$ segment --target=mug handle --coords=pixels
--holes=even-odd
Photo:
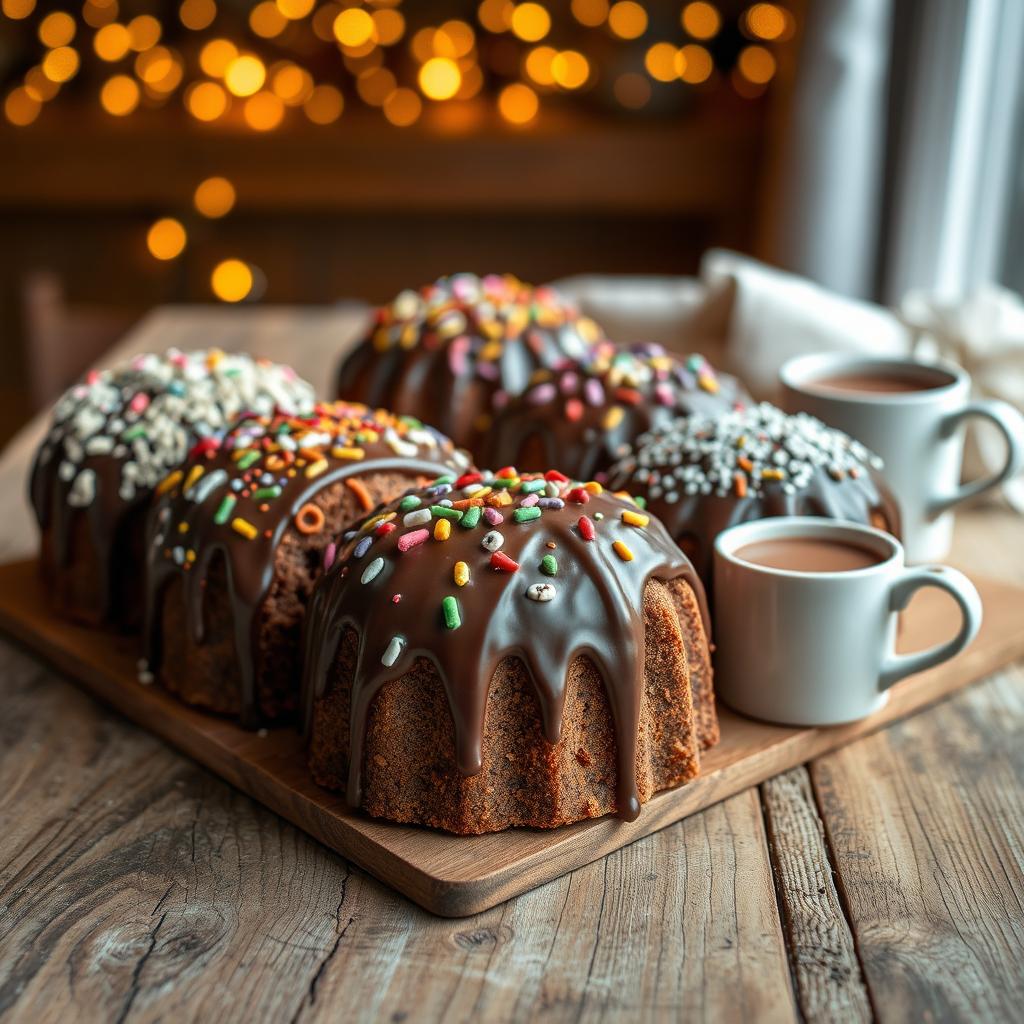
[[[962,651],[976,636],[981,624],[983,615],[981,599],[974,585],[964,574],[950,567],[938,565],[929,565],[908,569],[894,584],[890,592],[890,611],[897,612],[904,610],[917,590],[930,586],[946,591],[955,599],[960,608],[962,618],[959,632],[953,639],[921,651],[905,655],[891,654],[883,664],[878,687],[884,691],[903,678],[944,662]]]
[[[943,433],[947,436],[957,429],[963,420],[972,417],[985,418],[994,424],[1004,436],[1007,444],[1007,457],[1003,468],[996,474],[966,483],[951,496],[933,501],[929,509],[930,515],[934,517],[965,500],[974,497],[1011,479],[1024,469],[1024,417],[1012,404],[996,399],[973,401],[946,419],[943,424]]]

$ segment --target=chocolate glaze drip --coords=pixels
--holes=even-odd
[[[259,613],[274,578],[276,551],[287,528],[311,499],[338,481],[376,473],[398,472],[408,474],[410,481],[463,470],[468,460],[443,437],[433,445],[419,444],[415,456],[396,455],[394,447],[382,440],[361,443],[362,457],[357,460],[324,457],[329,466],[312,478],[304,472],[311,463],[303,458],[298,464],[299,472],[285,481],[278,496],[268,503],[254,487],[248,493],[232,490],[231,481],[240,479],[239,464],[230,443],[239,431],[237,427],[227,434],[224,446],[195,457],[181,467],[182,483],[159,495],[150,514],[147,535],[147,559],[144,642],[149,669],[155,670],[161,661],[161,612],[165,589],[173,577],[182,578],[188,630],[196,644],[205,643],[204,586],[214,559],[224,558],[234,636],[242,686],[242,723],[250,728],[259,724],[255,658]],[[204,470],[197,483],[221,470],[227,477],[197,500],[192,488],[184,485],[195,467]],[[228,497],[236,498],[228,516],[218,523],[217,512]],[[234,524],[240,521],[254,528],[249,535],[238,531]],[[387,416],[363,410],[369,416]]]
[[[360,558],[354,555],[355,540],[349,542],[335,566],[318,581],[308,610],[304,646],[303,704],[307,731],[347,627],[358,635],[358,651],[352,684],[347,802],[355,808],[361,803],[364,741],[370,707],[383,686],[410,670],[418,657],[432,661],[443,683],[454,723],[457,769],[466,777],[482,769],[484,720],[488,688],[498,664],[506,657],[521,658],[536,689],[545,737],[554,745],[560,737],[567,671],[577,655],[589,658],[603,677],[612,713],[617,745],[617,808],[620,816],[633,821],[640,809],[635,773],[644,662],[643,591],[649,579],[684,578],[703,605],[703,590],[692,566],[655,518],[640,529],[621,521],[623,511],[638,511],[632,504],[605,492],[582,504],[568,500],[562,509],[545,509],[539,520],[513,522],[511,505],[504,507],[505,521],[495,527],[483,520],[472,529],[453,522],[448,541],[428,540],[402,553],[398,543],[411,531],[401,527],[376,539]],[[501,552],[520,566],[513,573],[493,568],[481,538],[493,529],[505,536]],[[462,624],[448,629],[442,613],[443,598],[455,599]],[[557,592],[551,601],[530,600],[526,593],[535,584],[551,584]],[[467,565],[471,578],[462,588],[453,581],[453,569],[461,561]],[[579,525],[580,515],[588,515],[595,526],[595,540],[585,541]],[[545,554],[557,559],[557,575],[549,576],[539,569]],[[384,560],[381,570],[365,584],[362,576],[377,557]],[[612,545],[617,540],[628,546],[633,560],[625,562]],[[426,508],[438,500],[428,489],[416,492]],[[388,664],[397,642],[401,652]]]
[[[508,397],[524,391],[536,371],[568,368],[584,357],[601,332],[549,289],[533,289],[512,279],[499,278],[494,288],[501,298],[491,298],[491,293],[462,295],[457,287],[460,277],[474,282],[473,289],[482,287],[481,280],[469,275],[455,275],[423,290],[426,298],[405,292],[390,306],[379,309],[370,335],[355,347],[339,368],[336,392],[340,398],[393,409],[434,424],[459,445],[474,451],[485,436],[493,413]]]
[[[67,501],[72,484],[58,478],[56,464],[60,458],[60,443],[53,449],[40,448],[34,459],[29,482],[30,500],[40,528],[46,539],[46,549],[53,564],[47,568],[59,577],[72,564],[71,540],[77,520],[85,516],[94,557],[94,605],[88,612],[89,621],[104,622],[114,616],[114,576],[118,569],[114,561],[114,551],[130,549],[125,534],[133,521],[142,515],[151,495],[147,490],[128,502],[119,496],[118,489],[123,460],[108,456],[88,456],[81,465],[95,474],[96,486],[94,499],[85,507],[73,506]],[[53,600],[60,614],[82,615],[86,610],[73,607],[60,579],[54,581]]]
[[[736,377],[715,371],[701,356],[676,358],[657,345],[636,345],[624,350],[605,342],[596,347],[593,361],[579,369],[535,375],[530,389],[512,400],[497,414],[480,459],[489,466],[510,463],[529,471],[555,464],[575,478],[605,480],[608,468],[625,455],[641,434],[666,426],[680,415],[714,415],[749,405],[751,398]]]
[[[245,408],[269,411],[279,404],[289,410],[311,408],[313,389],[290,369],[242,354],[225,354],[216,349],[187,352],[172,349],[164,354],[141,354],[108,370],[92,371],[63,395],[55,407],[53,425],[36,453],[29,481],[30,499],[43,536],[43,568],[49,575],[55,603],[61,612],[96,623],[117,617],[122,626],[137,627],[142,575],[134,562],[144,534],[143,519],[155,483],[203,437],[220,436]],[[93,575],[90,602],[86,608],[68,592],[67,571],[87,558]],[[72,539],[84,516],[91,551],[72,551]]]

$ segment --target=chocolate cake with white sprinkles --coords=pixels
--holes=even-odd
[[[54,408],[52,425],[36,455],[30,482],[31,499],[41,532],[40,565],[56,611],[89,624],[109,623],[136,629],[142,616],[145,516],[154,487],[191,452],[215,443],[241,413],[305,412],[313,407],[313,389],[289,367],[239,354],[210,350],[140,355],[109,369],[92,371],[63,395]]]
[[[899,510],[881,475],[882,461],[857,441],[806,414],[788,415],[766,402],[753,407],[715,417],[686,417],[639,437],[632,451],[608,472],[608,487],[628,493],[659,518],[695,564],[705,584],[709,584],[714,540],[727,527],[750,520],[783,515],[816,516],[860,522],[899,535]]]

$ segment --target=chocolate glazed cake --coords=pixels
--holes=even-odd
[[[378,312],[369,336],[356,347],[339,368],[337,396],[413,415],[437,426],[458,444],[476,453],[488,430],[494,413],[506,400],[528,388],[535,371],[567,369],[586,357],[589,347],[600,338],[600,329],[551,288],[528,286],[510,275],[478,276],[464,273],[442,278],[419,291],[405,290]]]
[[[185,352],[171,350],[161,355],[145,354],[107,370],[93,371],[63,395],[54,408],[52,425],[35,458],[30,481],[31,500],[41,531],[40,566],[55,608],[60,613],[93,625],[107,622],[136,629],[141,621],[146,513],[155,485],[195,447],[217,439],[244,410],[268,414],[279,408],[288,412],[304,412],[313,407],[312,388],[291,369],[242,354],[226,354],[216,350]]]
[[[594,347],[591,358],[579,368],[534,374],[534,382],[526,392],[510,401],[496,416],[481,456],[483,463],[496,466],[509,461],[528,471],[556,463],[575,478],[603,480],[608,467],[630,452],[630,447],[641,434],[669,424],[675,417],[699,414],[711,416],[744,408],[752,402],[737,378],[718,372],[700,355],[676,358],[659,345],[647,344],[621,348],[605,341]]]
[[[639,438],[634,451],[610,470],[608,486],[634,496],[663,521],[674,538],[693,561],[706,585],[710,580],[714,540],[720,532],[737,523],[774,516],[796,515],[848,520],[874,526],[899,536],[899,510],[881,475],[882,461],[857,441],[806,414],[788,415],[765,402],[749,409],[715,418],[683,418]]]
[[[323,785],[345,791],[350,805],[387,819],[424,824],[467,835],[518,826],[549,827],[614,812],[631,821],[654,792],[685,782],[699,772],[700,749],[718,740],[702,590],[691,565],[658,521],[593,483],[581,487],[556,472],[520,477],[508,466],[494,476],[441,477],[429,488],[410,493],[365,522],[315,588],[306,621],[303,700],[313,776]]]
[[[463,472],[469,461],[447,438],[409,418],[346,403],[321,404],[310,417],[251,417],[243,420],[218,443],[210,442],[160,484],[149,522],[146,610],[147,671],[186,702],[240,717],[246,726],[281,717],[295,709],[299,690],[298,648],[302,617],[315,577],[334,559],[335,538],[348,523],[361,520],[380,503],[443,472]]]

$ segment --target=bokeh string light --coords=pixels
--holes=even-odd
[[[42,9],[35,0],[0,0],[0,8],[13,33],[13,71],[5,87],[4,115],[9,124],[22,128],[39,122],[51,102],[92,95],[107,116],[141,116],[176,99],[196,122],[263,132],[303,123],[324,126],[337,122],[349,104],[377,112],[389,125],[407,129],[446,104],[477,103],[510,126],[535,125],[547,111],[578,104],[595,108],[608,96],[624,110],[638,110],[657,98],[656,111],[687,109],[666,99],[673,88],[681,98],[688,88],[725,89],[747,100],[761,95],[778,73],[777,49],[795,36],[796,20],[787,3],[687,0],[462,0],[463,16],[432,21],[433,5],[397,0],[254,0],[250,4],[212,0],[181,0],[155,12],[144,0],[68,0],[60,10]],[[537,109],[524,119],[525,106],[508,101],[510,85],[522,85],[536,95]]]
[[[745,103],[763,96],[778,76],[784,48],[797,34],[798,23],[788,3],[744,0],[450,0],[440,16],[435,5],[405,0],[177,0],[157,7],[147,0],[63,0],[41,6],[36,0],[0,0],[7,53],[2,112],[12,131],[31,131],[46,123],[49,108],[68,104],[91,107],[111,126],[177,108],[196,131],[260,132],[342,130],[356,110],[394,130],[464,130],[490,123],[509,131],[531,131],[546,123],[562,131],[571,118],[619,112],[648,117],[684,116],[697,103]],[[171,265],[213,229],[211,223],[234,212],[238,198],[233,182],[213,174],[192,183],[174,214],[139,227],[151,260]],[[267,282],[258,267],[239,256],[206,267],[212,296],[227,303],[260,297]]]

